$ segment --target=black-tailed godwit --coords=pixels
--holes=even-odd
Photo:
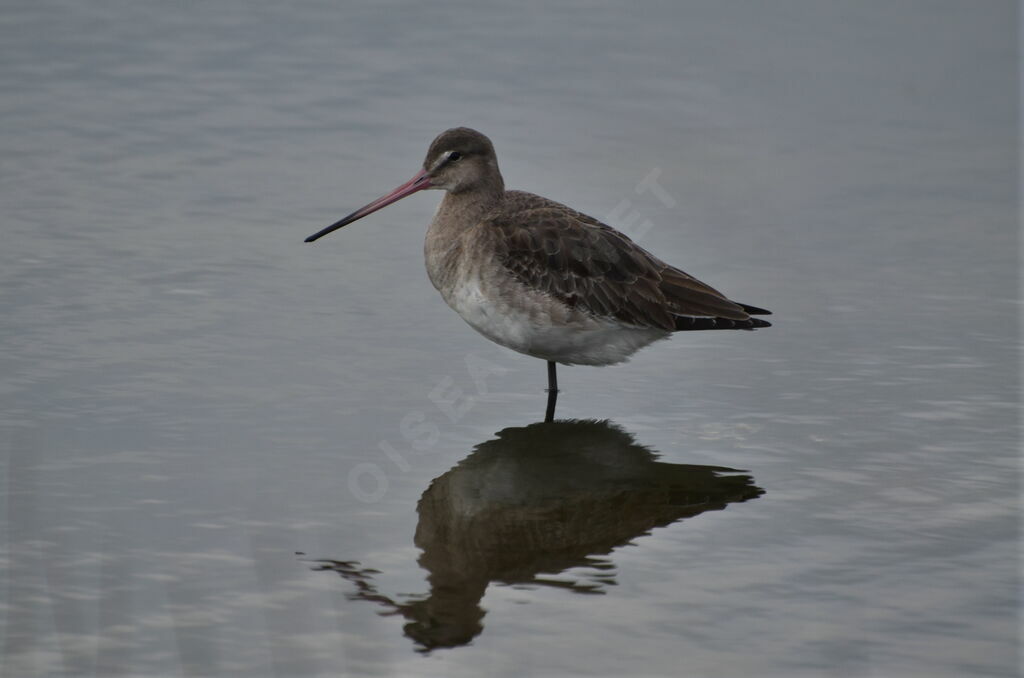
[[[447,191],[427,232],[425,243],[426,268],[430,279],[445,300],[469,325],[495,343],[548,362],[549,385],[546,421],[552,421],[557,397],[556,362],[568,365],[609,365],[624,361],[639,349],[676,331],[737,329],[750,330],[771,324],[753,316],[770,314],[768,310],[732,301],[718,291],[652,255],[623,234],[593,218],[554,201],[526,192],[505,190],[492,142],[472,128],[453,128],[440,135],[431,143],[421,170],[411,180],[306,239],[308,243],[420,190],[437,189]]]

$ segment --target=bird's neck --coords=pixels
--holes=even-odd
[[[427,272],[432,283],[447,298],[465,271],[468,244],[463,236],[470,229],[481,222],[487,213],[499,207],[504,199],[504,192],[502,187],[500,192],[470,191],[455,193],[446,193],[427,232],[424,245]]]
[[[480,222],[485,214],[499,206],[504,198],[504,187],[500,183],[473,190],[455,193],[447,192],[444,197],[432,222],[430,231],[437,237],[448,239],[456,237],[466,229]]]

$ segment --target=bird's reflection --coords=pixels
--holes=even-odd
[[[403,630],[422,651],[467,644],[483,630],[481,599],[491,581],[525,587],[544,586],[564,588],[579,593],[602,593],[607,584],[614,584],[614,567],[606,554],[655,528],[763,494],[750,477],[730,468],[657,462],[655,454],[614,423],[595,421],[559,421],[501,430],[494,439],[479,444],[467,458],[432,482],[419,500],[415,544],[423,551],[418,562],[428,573],[429,593],[399,601],[380,593],[371,578],[376,571],[362,567],[357,561],[319,560],[317,568],[336,572],[356,586],[349,598],[372,601],[386,608],[383,614],[402,614],[408,621]]]

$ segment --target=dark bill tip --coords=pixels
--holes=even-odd
[[[306,243],[312,242],[340,228],[380,209],[415,192],[431,187],[429,179],[425,170],[421,171],[409,181],[385,195],[357,210],[340,220],[305,239]]]

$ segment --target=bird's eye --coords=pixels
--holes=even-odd
[[[452,162],[457,161],[462,157],[462,154],[456,151],[451,151],[448,155],[447,159]]]

